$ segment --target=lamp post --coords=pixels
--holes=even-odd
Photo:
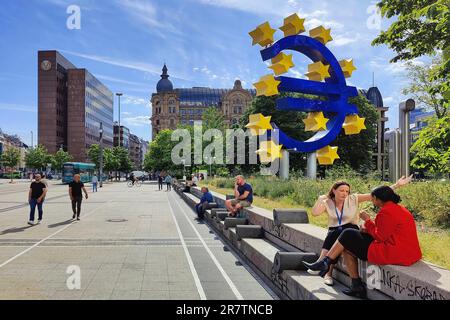
[[[205,157],[205,159],[209,160],[210,170],[210,174],[212,180],[212,163],[214,159],[215,161],[216,157]]]
[[[119,133],[119,148],[121,145],[121,139],[122,135],[121,124],[120,118],[121,120],[121,113],[120,108],[121,96],[124,94],[122,93],[116,93],[116,96],[118,96],[118,113]]]
[[[33,131],[31,131],[31,149],[33,149]]]
[[[103,174],[103,142],[102,144],[103,136],[103,125],[101,121],[100,123],[99,134],[100,138],[99,145],[100,152],[99,159],[99,172],[100,180],[99,184],[100,188],[102,188]]]

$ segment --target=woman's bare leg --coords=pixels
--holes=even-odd
[[[357,258],[352,255],[351,253],[346,250],[345,250],[343,254],[344,260],[347,270],[349,274],[352,279],[356,279],[359,278],[358,263],[358,262]]]

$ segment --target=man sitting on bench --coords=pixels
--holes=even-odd
[[[237,213],[244,207],[250,207],[252,203],[253,199],[253,192],[252,188],[250,184],[246,183],[244,177],[241,175],[237,175],[236,180],[234,191],[235,199],[230,200],[226,200],[225,205],[229,212],[229,217],[236,217]]]
[[[198,216],[197,220],[203,220],[205,211],[210,208],[209,204],[215,201],[214,200],[212,195],[209,191],[207,187],[203,187],[202,186],[201,191],[203,194],[202,199],[201,197],[200,201],[195,207]]]

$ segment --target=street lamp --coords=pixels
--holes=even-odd
[[[210,170],[210,176],[212,180],[212,164],[213,160],[217,159],[216,158],[215,156],[213,157],[205,157],[206,160],[209,160]]]
[[[121,145],[121,138],[122,136],[121,131],[121,121],[120,123],[121,115],[120,106],[121,96],[124,94],[122,93],[116,93],[116,96],[118,96],[118,113],[119,133],[119,148]]]
[[[100,188],[102,188],[103,168],[103,129],[103,125],[101,121],[100,123],[99,134],[100,138],[99,145],[100,152],[99,159],[99,172],[100,180],[99,184]]]

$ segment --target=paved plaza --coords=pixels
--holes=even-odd
[[[73,221],[67,186],[51,181],[44,206],[44,217],[42,225],[27,226],[29,208],[26,202],[29,182],[21,181],[11,185],[3,179],[0,183],[0,299],[187,299],[191,300],[208,299],[277,299],[236,255],[204,224],[194,220],[195,214],[180,198],[175,192],[158,191],[157,184],[146,183],[139,188],[128,188],[125,183],[108,183],[96,193],[89,192],[89,200],[83,200],[81,221]],[[66,281],[79,266],[81,277],[80,289],[70,289]]]

